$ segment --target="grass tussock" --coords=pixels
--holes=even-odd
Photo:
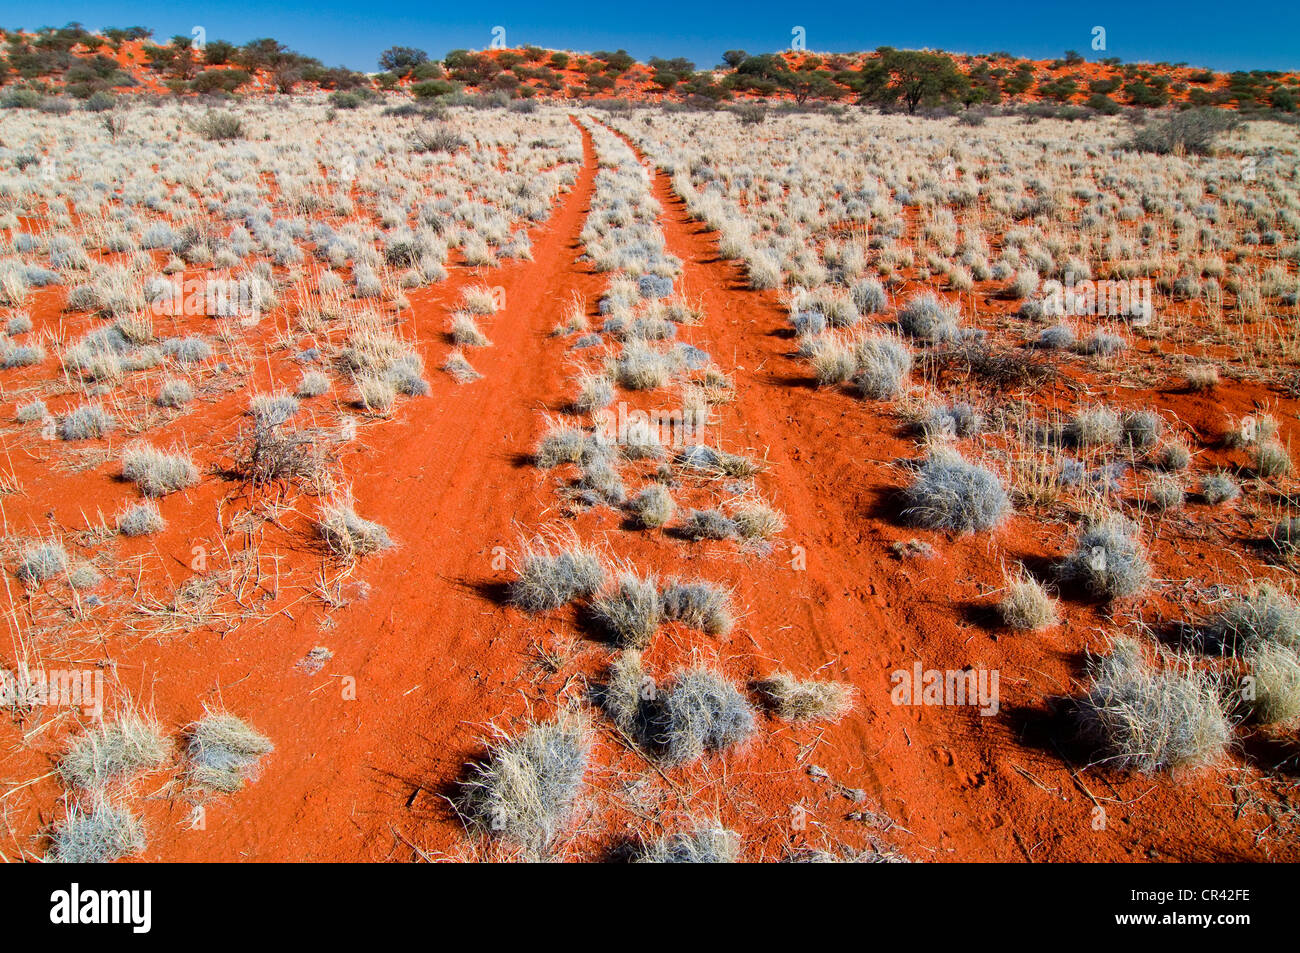
[[[628,507],[639,525],[646,528],[657,528],[666,525],[673,517],[676,511],[676,505],[668,489],[660,484],[650,484],[641,490],[629,500]]]
[[[317,528],[329,552],[338,557],[349,560],[375,553],[391,548],[394,544],[386,529],[378,523],[363,518],[357,515],[351,502],[342,497],[332,501],[323,508],[317,523]]]
[[[681,764],[697,760],[707,751],[720,752],[749,740],[755,730],[755,714],[749,702],[737,687],[716,671],[700,666],[677,671],[667,686],[659,686],[645,673],[640,651],[630,650],[623,652],[611,667],[606,682],[597,692],[597,701],[620,731],[649,755],[668,764]]]
[[[721,636],[730,631],[735,622],[729,591],[706,581],[683,581],[673,580],[663,591],[661,595],[664,617],[677,621],[689,627],[713,636]]]
[[[1244,595],[1230,601],[1225,607],[1210,618],[1203,628],[1202,637],[1208,650],[1223,653],[1257,651],[1269,644],[1300,651],[1300,605],[1289,595],[1269,582],[1261,582],[1251,587]]]
[[[1232,733],[1219,695],[1209,677],[1188,667],[1157,670],[1143,659],[1140,647],[1130,639],[1118,639],[1109,655],[1090,661],[1088,672],[1093,687],[1076,705],[1077,728],[1081,739],[1095,747],[1108,762],[1148,773],[1165,770],[1193,768],[1210,764],[1222,757]]]
[[[752,497],[744,499],[735,506],[732,513],[732,519],[735,523],[738,535],[743,539],[752,541],[769,540],[777,535],[785,529],[786,521],[784,514],[761,500]]]
[[[607,632],[620,648],[644,649],[649,646],[664,617],[664,608],[654,577],[642,578],[623,570],[618,576],[612,589],[598,594],[591,604],[593,617],[603,630]]]
[[[476,834],[506,838],[538,856],[544,856],[569,823],[581,791],[591,752],[591,740],[585,724],[578,717],[562,715],[554,721],[536,724],[512,738],[504,738],[489,746],[486,759],[471,765],[455,805],[468,828]]]
[[[1250,669],[1254,679],[1252,697],[1247,700],[1251,714],[1258,723],[1266,725],[1294,726],[1300,719],[1300,658],[1295,649],[1274,643],[1267,643],[1258,647],[1249,657]]]
[[[222,712],[210,712],[188,728],[187,754],[189,763],[187,774],[191,787],[203,792],[222,794],[233,793],[241,789],[246,782],[254,777],[262,758],[273,750],[272,742],[236,716]]]
[[[59,775],[67,786],[77,788],[100,787],[112,782],[128,781],[141,772],[158,768],[167,760],[172,749],[156,724],[135,712],[126,712],[111,724],[103,724],[86,732],[75,741],[59,764]]]
[[[57,863],[90,864],[109,863],[139,853],[147,846],[143,821],[125,807],[111,802],[101,795],[96,795],[86,803],[74,802],[69,805],[67,814],[52,834],[50,849],[46,856],[47,861]]]
[[[981,466],[967,462],[958,453],[933,451],[918,468],[913,482],[902,491],[903,513],[910,523],[927,528],[947,530],[961,533],[991,530],[1000,524],[1011,511],[1010,502],[999,478],[991,471]]]
[[[775,716],[784,720],[798,722],[820,721],[833,722],[840,720],[854,708],[855,690],[851,684],[840,682],[798,679],[788,672],[778,671],[760,682],[757,687],[765,703]]]
[[[1062,583],[1076,587],[1091,597],[1108,601],[1135,595],[1145,589],[1151,578],[1151,570],[1140,541],[1137,526],[1122,516],[1112,515],[1093,523],[1081,532],[1072,551],[1062,562],[1058,571]]]
[[[197,483],[199,478],[198,469],[188,457],[177,453],[167,453],[143,442],[128,447],[124,452],[121,461],[123,478],[135,484],[146,497],[159,497],[184,489]]]
[[[68,566],[68,555],[64,547],[59,543],[51,541],[37,544],[26,548],[16,570],[17,577],[25,586],[35,587],[65,572]]]
[[[638,863],[738,863],[743,861],[741,836],[715,823],[709,823],[684,831],[672,833],[649,843],[635,858]]]
[[[607,576],[599,552],[572,540],[545,539],[540,537],[523,543],[517,566],[517,578],[510,584],[509,595],[510,602],[527,612],[540,612],[558,608],[580,597],[589,596],[601,588]]]
[[[1023,572],[1015,578],[1008,580],[1006,594],[998,605],[998,612],[1004,623],[1013,630],[1027,632],[1040,631],[1057,624],[1058,618],[1054,600],[1043,585],[1031,576]]]

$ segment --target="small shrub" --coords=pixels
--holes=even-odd
[[[1218,138],[1238,125],[1240,120],[1232,111],[1209,107],[1183,110],[1162,121],[1148,123],[1138,128],[1130,144],[1130,148],[1142,152],[1149,152],[1163,155],[1179,151],[1203,155],[1209,154]]]
[[[437,153],[441,152],[452,153],[457,151],[466,145],[465,141],[452,130],[444,126],[433,126],[416,129],[412,133],[409,141],[412,151]]]
[[[318,431],[272,425],[258,421],[251,429],[242,430],[232,445],[230,472],[256,487],[266,486],[273,483],[301,481],[317,492],[325,492],[332,486],[328,451],[318,440]]]
[[[221,142],[232,141],[245,138],[246,131],[240,118],[234,114],[214,111],[209,111],[192,125],[194,129],[204,140]]]
[[[595,505],[603,502],[615,506],[622,505],[626,497],[625,488],[621,475],[607,458],[602,457],[587,460],[582,464],[578,486],[588,504]]]
[[[0,343],[0,367],[7,369],[11,368],[32,366],[42,363],[46,357],[45,349],[40,344],[20,345],[15,345],[6,340]]]

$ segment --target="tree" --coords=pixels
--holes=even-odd
[[[1150,85],[1138,79],[1124,86],[1124,92],[1128,95],[1130,103],[1136,106],[1143,106],[1152,107],[1165,105],[1168,100],[1167,92],[1155,85]]]
[[[747,59],[748,55],[745,50],[741,49],[727,50],[723,55],[723,60],[726,65],[734,69]]]
[[[606,71],[617,74],[625,71],[634,65],[636,61],[626,50],[620,49],[615,52],[598,51],[593,54],[595,58],[604,62],[606,66]]]
[[[1045,96],[1059,102],[1068,102],[1078,89],[1074,78],[1066,76],[1042,85],[1039,91]]]
[[[788,87],[794,95],[797,103],[803,105],[809,98],[822,99],[838,99],[842,94],[842,90],[834,81],[830,72],[822,70],[815,71],[798,71],[790,77]]]
[[[400,76],[407,76],[417,67],[429,60],[428,54],[423,50],[414,47],[398,46],[393,46],[381,53],[378,63],[381,70],[394,73]]]
[[[203,50],[205,64],[214,65],[226,65],[237,50],[233,43],[220,39],[207,42]]]
[[[967,82],[951,58],[946,55],[921,51],[887,49],[880,56],[865,63],[860,72],[860,85],[865,100],[884,106],[900,101],[911,115],[921,104],[934,105],[957,98],[967,86]]]

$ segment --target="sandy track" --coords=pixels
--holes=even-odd
[[[815,762],[841,784],[862,789],[906,831],[890,840],[915,860],[1096,861],[1246,859],[1259,856],[1247,829],[1232,822],[1230,798],[1212,772],[1166,784],[1082,768],[1086,756],[1072,748],[1044,707],[1048,697],[1067,694],[1080,676],[1084,647],[1102,647],[1105,619],[1091,607],[1070,607],[1066,625],[1039,637],[1014,637],[983,624],[991,594],[1002,585],[1002,562],[1019,556],[1056,557],[1067,543],[1027,515],[1018,516],[995,535],[952,539],[900,525],[891,496],[907,480],[894,461],[916,455],[915,444],[880,406],[840,392],[813,388],[808,368],[795,356],[786,313],[775,293],[749,290],[740,265],[719,258],[715,235],[691,219],[666,173],[655,172],[654,195],[661,204],[668,248],[685,262],[681,286],[690,297],[703,297],[709,349],[724,368],[736,368],[737,398],[719,428],[736,446],[769,460],[763,486],[789,517],[788,544],[801,547],[808,569],[792,571],[789,552],[749,569],[750,630],[762,654],[799,673],[825,666],[828,677],[841,673],[864,693],[860,711],[826,732]],[[896,707],[889,702],[890,673],[920,660],[926,669],[1000,669],[1001,712],[982,718],[973,707]],[[937,558],[899,560],[888,547],[918,537],[934,543]],[[823,800],[820,820],[833,831],[847,809]],[[800,789],[787,783],[774,788],[794,800]],[[1098,805],[1106,809],[1105,830],[1094,827]]]
[[[222,701],[276,741],[262,778],[236,797],[209,803],[205,830],[171,831],[185,823],[189,807],[178,801],[170,804],[170,823],[154,823],[148,857],[169,860],[374,860],[413,854],[392,831],[413,817],[422,847],[452,850],[461,836],[454,824],[423,825],[419,820],[448,814],[438,794],[474,753],[482,727],[509,705],[496,696],[514,692],[509,675],[518,671],[522,646],[506,632],[495,593],[505,576],[493,563],[493,547],[509,546],[545,503],[526,465],[541,405],[557,399],[564,345],[550,333],[572,291],[592,294],[600,281],[575,259],[596,172],[592,143],[584,131],[584,164],[573,189],[563,196],[549,221],[533,234],[535,258],[475,275],[463,269],[434,290],[412,292],[412,324],[428,364],[436,368],[446,354],[444,322],[462,287],[481,282],[504,289],[505,309],[482,323],[494,346],[468,353],[484,379],[461,386],[434,371],[432,396],[409,403],[398,418],[366,433],[370,449],[347,461],[359,513],[388,527],[400,548],[364,561],[343,591],[355,600],[324,618],[315,608],[239,630],[220,641],[199,635],[191,648],[160,650],[150,664],[200,669],[199,697],[219,690]],[[308,678],[294,666],[315,644],[329,647],[335,656],[321,673]],[[344,699],[346,677],[355,680],[355,700]],[[182,700],[182,690],[170,684],[158,691]],[[169,702],[159,699],[159,715],[167,722]]]

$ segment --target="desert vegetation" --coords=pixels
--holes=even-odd
[[[376,75],[328,68],[271,40],[197,50],[128,33],[98,38],[74,28],[4,35],[16,80],[0,89],[0,501],[7,594],[0,672],[76,672],[100,707],[27,703],[0,706],[7,860],[355,859],[584,861],[1296,859],[1293,751],[1300,707],[1295,440],[1300,401],[1300,153],[1284,114],[1293,79],[1158,68],[892,50],[840,56],[728,53],[721,68],[614,52],[385,50]],[[895,692],[933,670],[982,703]],[[1106,837],[1079,819],[1105,804]]]

